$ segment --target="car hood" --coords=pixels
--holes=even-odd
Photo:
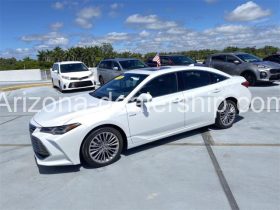
[[[81,117],[85,115],[92,114],[106,110],[111,107],[113,102],[103,100],[95,98],[87,93],[79,95],[71,97],[64,98],[56,102],[50,104],[46,106],[39,112],[35,115],[33,119],[40,125],[44,127],[60,126],[66,124],[73,119]]]
[[[92,73],[89,69],[89,71],[74,72],[65,73],[61,73],[61,75],[71,77],[83,77],[88,76]]]
[[[268,61],[261,61],[259,62],[251,62],[254,64],[263,65],[270,68],[280,68],[280,64],[274,62]]]

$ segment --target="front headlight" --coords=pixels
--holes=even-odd
[[[73,129],[81,125],[80,123],[74,123],[72,124],[67,125],[52,127],[42,127],[40,130],[40,132],[49,133],[55,135],[60,135],[64,134]]]
[[[260,64],[256,64],[256,66],[260,69],[268,69],[268,67]]]
[[[68,80],[72,79],[68,76],[62,76],[64,75],[60,76],[64,79]]]

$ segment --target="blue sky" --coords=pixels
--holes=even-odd
[[[162,1],[158,0],[142,1],[138,0],[126,1],[71,0],[51,1],[44,0],[40,1],[26,0],[0,0],[0,57],[11,57],[22,58],[26,56],[35,57],[38,50],[49,49],[59,46],[66,49],[70,47],[97,45],[103,42],[109,42],[119,51],[133,51],[143,53],[151,51],[177,51],[208,48],[213,49],[220,49],[229,45],[242,47],[247,46],[261,47],[265,45],[272,45],[280,47],[280,12],[280,0],[256,0],[252,1],[230,0],[166,0]]]

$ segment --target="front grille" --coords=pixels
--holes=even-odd
[[[270,76],[269,80],[274,80],[272,81],[279,80],[280,80],[280,74],[278,74]]]
[[[69,88],[76,88],[83,87],[92,86],[93,85],[92,81],[83,81],[81,82],[73,82],[69,84]]]
[[[29,126],[29,131],[31,135],[35,130],[36,128],[36,126],[35,126],[30,123]]]
[[[33,149],[35,153],[38,158],[43,159],[49,156],[50,155],[46,148],[39,139],[31,135],[31,140],[33,148]]]
[[[270,72],[272,74],[276,74],[280,73],[280,69],[271,69]]]
[[[71,77],[71,80],[81,80],[86,79],[90,76],[86,76],[82,77]]]

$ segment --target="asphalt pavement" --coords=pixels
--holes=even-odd
[[[5,93],[6,100],[19,111],[13,113],[8,112],[6,108],[0,105],[0,209],[7,209],[105,209],[121,209],[134,210],[147,209],[155,210],[174,209],[211,209],[215,210],[220,209],[280,209],[280,114],[276,104],[259,113],[255,113],[251,110],[241,115],[231,129],[219,130],[214,127],[203,128],[164,139],[130,150],[123,154],[117,162],[104,168],[94,169],[81,166],[53,167],[39,167],[35,163],[28,130],[28,123],[34,113],[23,112],[23,102],[14,103],[13,98],[21,96],[39,96],[44,97],[51,96],[56,98],[78,94],[81,92],[75,92],[63,94],[50,87],[36,87],[27,89],[21,89]],[[280,98],[280,84],[272,85],[267,84],[257,87],[249,87],[253,95],[260,98],[275,97]],[[262,102],[256,101],[256,107],[262,107]],[[32,102],[27,102],[27,108]],[[41,108],[40,103],[35,108]]]

